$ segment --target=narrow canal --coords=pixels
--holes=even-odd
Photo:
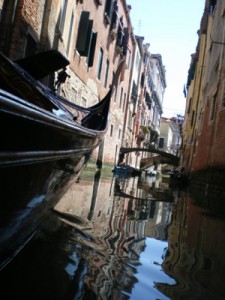
[[[170,187],[166,178],[147,177],[126,179],[111,177],[104,178],[100,172],[92,173],[84,172],[79,181],[75,183],[55,207],[35,237],[0,274],[1,298],[6,300],[22,299],[45,300],[82,300],[115,300],[130,299],[137,300],[192,299],[216,300],[225,299],[225,233],[225,223],[224,204],[198,194],[193,197],[188,191]]]

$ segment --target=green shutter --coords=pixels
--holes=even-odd
[[[88,33],[90,29],[89,18],[90,12],[86,11],[82,11],[79,24],[77,40],[76,44],[76,48],[79,53],[83,56],[81,53],[84,53],[86,48],[86,44]]]
[[[95,51],[97,38],[97,33],[92,33],[92,37],[91,42],[89,56],[88,63],[88,67],[92,67],[93,66],[94,58]]]
[[[85,45],[83,50],[79,51],[80,55],[86,57],[87,57],[89,52],[90,46],[91,41],[92,33],[93,20],[88,20],[87,32],[85,38],[84,36],[85,41]]]

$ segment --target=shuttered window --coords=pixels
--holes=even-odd
[[[120,101],[119,105],[120,109],[122,107],[123,93],[123,87],[121,87]]]
[[[105,15],[108,19],[109,23],[111,21],[113,10],[113,0],[106,0],[105,11]]]
[[[117,40],[116,45],[120,47],[124,46],[123,45],[124,37],[123,27],[124,29],[123,22],[123,17],[121,17],[120,20],[118,29]]]
[[[129,34],[128,28],[127,27],[123,29],[124,33],[122,44],[123,50],[123,55],[125,56],[127,53],[128,46]]]
[[[68,0],[64,0],[66,1],[62,1],[62,6],[61,15],[59,27],[61,34],[63,34],[64,27],[65,23],[66,14],[67,8]]]
[[[111,138],[113,135],[113,125],[111,123],[110,134]]]
[[[82,11],[79,24],[78,30],[78,34],[77,38],[76,47],[77,50],[81,56],[87,56],[90,47],[90,43],[92,32],[92,30],[93,20],[89,20],[89,18],[90,12],[86,11]]]
[[[113,29],[115,30],[117,28],[118,14],[118,6],[117,1],[114,1],[112,9],[111,18],[111,23],[110,27],[111,31]]]
[[[163,148],[164,146],[164,138],[161,137],[159,140],[159,148]]]
[[[72,33],[74,20],[74,15],[72,12],[71,18],[69,31],[67,45],[67,49],[66,50],[68,55],[69,53],[70,45]]]
[[[122,110],[124,113],[126,105],[126,101],[127,97],[126,98],[126,93],[124,93],[124,95],[123,108]]]
[[[103,58],[103,53],[104,53],[102,48],[100,48],[99,53],[98,66],[97,73],[97,77],[100,81],[101,77],[102,66]]]
[[[117,96],[117,92],[118,88],[116,84],[114,91],[114,102],[116,102]],[[114,74],[115,74],[113,71],[113,77],[114,79]]]
[[[79,24],[78,31],[76,46],[76,50],[78,51],[81,56],[87,57],[86,61],[88,66],[89,67],[93,66],[94,61],[95,47],[96,49],[97,34],[93,29],[93,20],[89,19],[90,12],[86,11],[82,11]]]
[[[87,59],[87,63],[88,67],[92,67],[94,62],[94,57],[96,45],[97,37],[97,33],[92,30],[91,38],[89,48]]]
[[[107,58],[106,65],[105,77],[104,84],[105,89],[107,86],[108,79],[109,65],[109,61]]]

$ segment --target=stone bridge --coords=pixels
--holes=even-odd
[[[142,159],[141,162],[140,169],[144,169],[157,163],[166,163],[176,165],[178,166],[179,164],[179,157],[169,153],[156,149],[152,146],[151,146],[147,148],[129,148],[121,147],[120,150],[120,154],[119,163],[123,161],[123,158],[126,153],[135,152],[147,152],[159,154],[156,156]]]

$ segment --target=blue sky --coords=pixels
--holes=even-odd
[[[163,103],[163,117],[170,117],[175,116],[178,114],[184,114],[186,102],[183,92],[183,88],[187,81],[187,76],[191,58],[191,54],[195,52],[197,44],[198,38],[197,32],[200,27],[200,23],[204,8],[205,0],[131,0],[127,0],[127,4],[132,5],[131,17],[134,33],[144,37],[144,43],[150,43],[150,52],[154,54],[158,53],[162,55],[162,60],[166,70],[166,76],[167,86]]]

